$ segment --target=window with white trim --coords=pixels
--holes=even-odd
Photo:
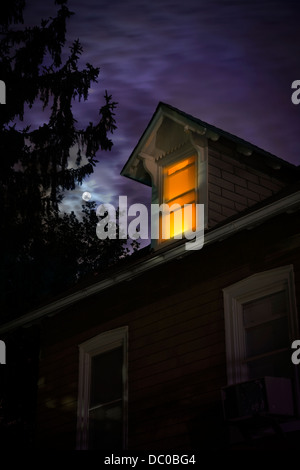
[[[128,330],[126,326],[99,335],[79,345],[79,384],[78,407],[77,442],[77,449],[120,450],[125,449],[127,444],[127,338]]]
[[[247,380],[266,376],[291,377],[293,373],[293,368],[291,360],[291,343],[297,336],[298,329],[293,270],[293,266],[285,266],[279,268],[259,273],[242,280],[233,285],[223,289],[224,301],[226,348],[227,370],[228,384],[238,383]]]
[[[176,239],[180,239],[184,236],[184,232],[195,231],[197,223],[197,204],[202,204],[204,208],[204,218],[201,222],[203,229],[207,227],[208,173],[208,148],[206,139],[202,139],[199,135],[195,142],[188,142],[176,149],[161,157],[154,159],[143,154],[143,159],[144,166],[152,179],[152,198],[151,203],[154,205],[158,204],[160,213],[156,223],[156,216],[151,221],[151,243],[153,248],[159,248],[164,244],[172,243]]]

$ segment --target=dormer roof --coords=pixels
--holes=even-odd
[[[151,187],[151,178],[144,164],[145,159],[158,160],[183,146],[190,138],[191,134],[204,137],[213,144],[215,142],[219,142],[232,148],[237,158],[241,157],[245,159],[247,164],[256,168],[273,171],[281,170],[281,176],[285,175],[290,179],[294,180],[293,175],[295,172],[296,166],[260,148],[255,145],[217,127],[207,123],[170,105],[160,101],[148,125],[121,171],[121,175],[142,183]]]

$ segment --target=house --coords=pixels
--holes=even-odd
[[[292,342],[299,338],[300,261],[299,172],[297,167],[249,143],[166,104],[160,103],[122,171],[122,175],[152,187],[152,204],[179,204],[184,215],[184,204],[191,204],[193,214],[190,229],[195,230],[195,206],[203,205],[204,244],[200,249],[186,249],[186,239],[174,237],[179,230],[172,216],[169,240],[163,237],[164,214],[159,218],[159,236],[128,261],[117,266],[91,283],[86,283],[32,312],[0,327],[1,339],[6,342],[8,360],[10,344],[20,345],[19,361],[24,349],[31,349],[19,370],[28,412],[23,419],[31,433],[30,445],[38,449],[97,449],[162,450],[283,448],[295,446],[300,434],[299,370],[292,360]],[[30,369],[31,380],[24,374]]]

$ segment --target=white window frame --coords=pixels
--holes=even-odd
[[[102,333],[79,345],[79,378],[78,399],[77,422],[77,449],[82,450],[88,450],[89,412],[90,388],[91,384],[91,361],[92,357],[122,346],[123,348],[123,368],[122,372],[123,376],[123,448],[127,449],[127,421],[128,399],[128,327],[126,326]]]
[[[244,304],[278,292],[284,290],[286,291],[288,303],[288,312],[289,334],[291,343],[297,337],[298,331],[298,323],[293,266],[289,265],[255,274],[234,284],[223,289],[224,309],[226,350],[227,374],[228,385],[242,382],[248,379],[246,369],[242,362],[245,356],[245,337],[243,323],[243,306]]]
[[[160,190],[159,203],[160,205],[165,204],[164,185],[166,176],[165,175],[165,169],[170,166],[181,162],[190,158],[194,157],[195,175],[194,187],[195,195],[195,204],[199,203],[199,187],[198,183],[199,179],[198,176],[199,160],[199,156],[196,150],[187,149],[184,153],[180,153],[176,155],[172,154],[171,156],[166,158],[159,166]],[[159,244],[165,246],[166,244],[174,242],[174,238],[170,238],[170,240],[165,240],[159,239]],[[182,217],[184,217],[184,212],[182,209]],[[178,194],[177,197],[181,197]],[[170,205],[174,204],[172,202]]]
[[[175,150],[168,155],[160,159],[159,160],[157,166],[157,188],[152,189],[152,204],[163,204],[164,198],[163,192],[164,180],[164,168],[169,165],[178,163],[193,156],[195,157],[195,188],[196,196],[195,200],[196,204],[204,204],[204,227],[207,228],[208,224],[208,212],[207,208],[208,194],[208,148],[206,140],[202,145],[192,145],[190,142],[183,147]],[[152,248],[161,248],[173,243],[175,239],[166,240],[162,241],[160,240],[151,240]],[[147,171],[151,171],[148,168]]]
[[[207,206],[208,194],[208,145],[202,147],[189,144],[183,148],[174,151],[160,160],[158,163],[158,182],[159,192],[157,200],[151,202],[162,204],[164,200],[163,190],[164,180],[164,170],[167,166],[178,163],[193,156],[195,157],[195,181],[196,203],[201,203]]]

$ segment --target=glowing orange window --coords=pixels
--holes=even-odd
[[[162,216],[162,224],[170,223],[170,238],[174,238],[175,236],[183,233],[188,230],[195,230],[196,226],[196,161],[194,155],[177,163],[164,167],[163,174],[163,202],[169,206],[170,210],[170,214],[166,214]],[[184,204],[191,204],[190,209],[184,209]],[[178,205],[176,209],[172,210],[174,204]],[[162,226],[161,228],[161,240],[163,235]]]

